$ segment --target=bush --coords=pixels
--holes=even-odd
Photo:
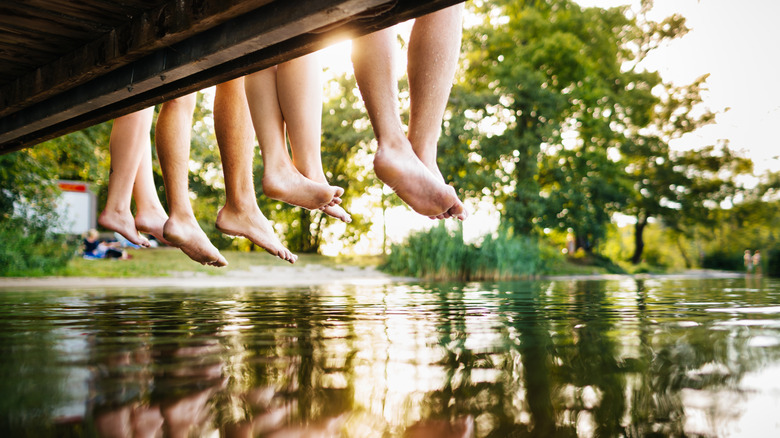
[[[0,219],[0,276],[29,276],[50,274],[65,266],[75,254],[79,242],[66,236],[49,232],[53,217],[27,215],[27,218],[18,216]]]
[[[717,251],[705,254],[702,261],[702,268],[712,269],[736,271],[744,270],[744,261],[743,254],[738,252],[731,252],[719,250]]]
[[[391,246],[391,253],[381,268],[396,275],[408,275],[427,279],[488,280],[506,280],[526,278],[540,274],[552,261],[560,257],[555,249],[549,248],[528,237],[517,237],[503,231],[494,236],[486,236],[480,246],[464,244],[461,229],[451,233],[441,224],[427,231],[415,233],[409,236],[404,244]]]
[[[774,248],[766,251],[765,268],[766,268],[765,273],[770,276],[776,277],[780,277],[780,249]]]

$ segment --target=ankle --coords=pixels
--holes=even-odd
[[[220,210],[220,213],[224,211],[226,213],[232,215],[239,215],[246,214],[254,209],[256,205],[256,200],[253,198],[249,199],[237,199],[227,200],[226,202]]]

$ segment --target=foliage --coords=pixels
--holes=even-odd
[[[617,108],[620,95],[621,65],[627,55],[622,42],[631,23],[622,9],[584,9],[569,1],[528,2],[500,1],[476,3],[476,10],[484,18],[484,24],[469,30],[465,38],[466,66],[462,87],[475,95],[487,97],[473,101],[459,99],[462,103],[478,102],[452,111],[472,119],[466,127],[474,137],[468,146],[474,162],[484,169],[479,174],[492,176],[489,194],[504,206],[504,219],[516,232],[527,234],[548,227],[574,230],[580,247],[590,250],[603,236],[611,215],[621,207],[626,197],[626,181],[620,165],[609,154],[617,145],[617,135],[609,127],[618,116]]]
[[[526,1],[504,0],[492,2],[477,1],[470,5],[482,22],[466,30],[464,41],[464,71],[453,92],[444,133],[441,164],[454,179],[462,195],[495,200],[502,212],[502,221],[521,234],[539,234],[543,231],[574,232],[577,247],[591,252],[606,238],[613,214],[619,212],[636,218],[632,259],[636,263],[645,258],[643,231],[652,218],[659,219],[682,236],[711,217],[710,212],[724,202],[733,202],[743,190],[735,181],[751,170],[751,163],[722,144],[675,154],[668,143],[714,120],[714,113],[700,106],[706,75],[683,87],[665,82],[657,72],[646,71],[642,62],[654,49],[688,32],[684,18],[674,15],[655,22],[647,17],[653,1],[643,1],[638,11],[626,6],[615,8],[584,8],[569,0]]]
[[[0,247],[0,276],[23,276],[52,274],[66,265],[76,252],[78,242],[67,236],[54,233],[50,231],[57,218],[53,213],[43,211],[39,208],[32,212],[30,208],[20,208],[16,215],[0,221],[0,239],[3,243]]]
[[[721,270],[737,271],[744,270],[743,254],[737,252],[725,250],[716,250],[706,253],[702,260],[702,268]]]
[[[17,205],[24,202],[34,205],[50,205],[57,193],[54,178],[54,169],[52,163],[40,159],[36,149],[26,149],[20,151],[0,156],[0,221],[4,222],[11,219],[14,214]]]
[[[780,248],[773,248],[766,252],[766,258],[764,262],[766,267],[765,272],[768,275],[775,277],[780,277]]]
[[[51,231],[60,219],[54,213],[54,204],[59,192],[56,186],[57,179],[81,179],[93,176],[104,163],[100,158],[102,154],[95,141],[106,128],[103,124],[89,129],[53,140],[36,147],[0,156],[0,239],[3,243],[0,249],[0,275],[40,275],[50,273],[63,266],[75,254],[74,243],[68,241],[67,237],[55,234]]]
[[[533,238],[512,236],[509,232],[503,230],[494,235],[486,236],[480,246],[464,244],[461,227],[451,233],[442,222],[436,227],[410,235],[402,245],[392,245],[390,254],[381,268],[391,273],[429,279],[490,280],[505,280],[527,278],[541,273],[560,257],[557,251],[541,244]]]

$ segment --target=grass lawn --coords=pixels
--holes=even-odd
[[[55,273],[56,276],[101,277],[145,277],[168,276],[174,273],[193,272],[220,275],[232,270],[248,270],[253,266],[290,266],[290,264],[264,252],[221,251],[230,264],[226,267],[220,268],[204,266],[190,259],[178,249],[172,248],[156,248],[154,249],[141,249],[128,251],[132,258],[128,260],[105,259],[95,260],[90,260],[77,257],[70,261],[64,269]],[[308,264],[316,264],[329,266],[346,265],[367,267],[380,265],[382,256],[370,256],[334,257],[306,254],[299,254],[299,258],[294,266],[304,266]]]

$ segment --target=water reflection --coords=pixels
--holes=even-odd
[[[0,295],[0,436],[56,436],[394,437],[455,437],[732,435],[752,427],[755,431],[780,430],[773,415],[759,415],[759,406],[780,409],[780,307],[775,306],[780,289],[777,282],[752,278],[721,280],[660,280],[558,281],[481,284],[402,284],[382,286],[333,286],[305,289],[154,290],[5,292]]]

